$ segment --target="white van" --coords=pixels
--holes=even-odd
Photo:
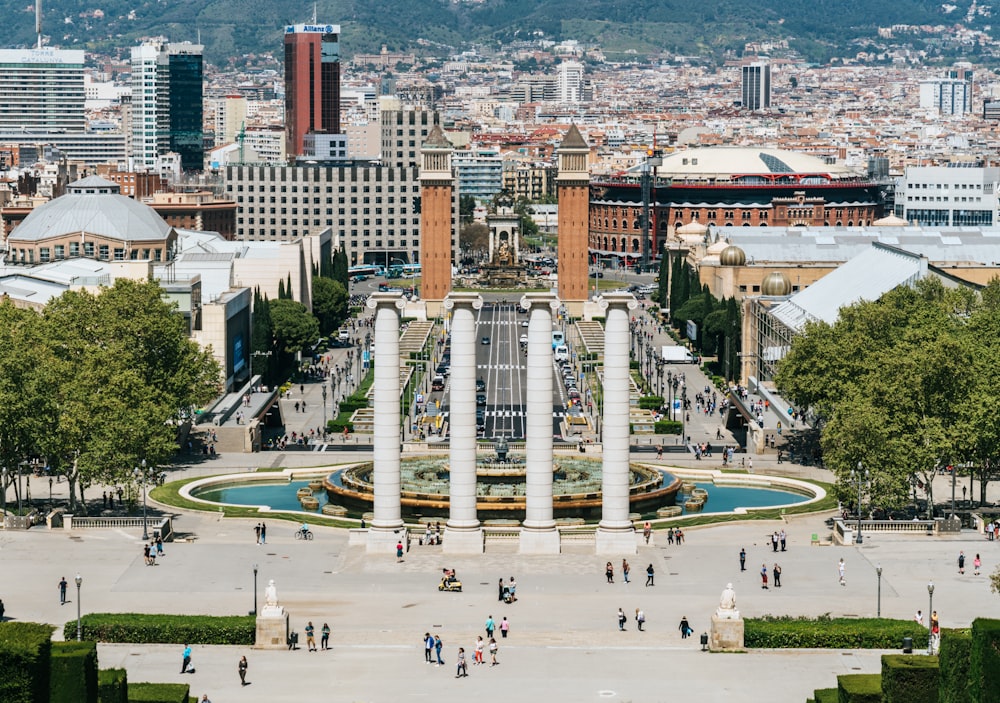
[[[558,362],[561,361],[565,361],[569,359],[569,353],[567,345],[563,344],[556,347],[553,353],[554,355],[554,360]]]

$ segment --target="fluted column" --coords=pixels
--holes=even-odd
[[[526,294],[521,303],[529,312],[527,363],[526,440],[526,513],[520,537],[520,553],[559,553],[559,537],[553,517],[553,383],[552,312],[559,307],[557,298],[550,293]]]
[[[629,519],[629,314],[638,304],[631,293],[611,292],[604,295],[599,302],[606,310],[605,323],[602,493],[602,517],[597,533],[597,553],[602,554],[636,553],[634,527]]]
[[[374,337],[374,417],[373,458],[374,516],[369,530],[368,551],[384,551],[395,548],[396,540],[402,537],[400,470],[401,443],[400,436],[400,312],[405,304],[400,293],[380,293],[370,295],[366,305],[375,310]]]
[[[444,308],[451,311],[451,360],[449,408],[450,462],[449,517],[442,546],[445,553],[481,553],[483,549],[483,535],[477,515],[476,437],[475,402],[476,356],[476,311],[482,307],[482,297],[475,293],[452,292],[444,299]]]

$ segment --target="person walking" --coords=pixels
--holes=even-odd
[[[185,643],[182,655],[182,663],[181,674],[187,673],[191,663],[191,659],[192,651],[191,646]]]
[[[923,618],[922,611],[918,609],[914,617],[914,621],[919,625],[922,627],[923,625]]]
[[[654,586],[654,566],[650,563],[646,570],[647,577],[646,581],[645,586]]]
[[[325,651],[326,650],[330,649],[329,645],[329,641],[331,629],[327,623],[324,623],[321,629],[321,649]]]
[[[60,601],[60,605],[65,605],[66,601],[66,597],[68,584],[64,576],[59,580],[58,586]]]
[[[403,545],[401,540],[398,540],[396,547],[396,551],[397,563],[403,562]]]
[[[441,656],[441,652],[443,647],[443,644],[439,636],[434,636],[434,649],[436,657],[436,666],[443,666],[444,662]]]
[[[635,613],[635,619],[637,623],[637,627],[640,632],[644,631],[643,630],[643,626],[645,622],[645,617],[644,613],[640,608],[636,608]]]
[[[964,551],[960,551],[958,558],[958,572],[960,575],[964,574],[965,556]]]
[[[841,586],[846,586],[846,578],[845,573],[846,567],[843,557],[839,561],[838,566],[839,582]]]
[[[498,581],[498,601],[502,602],[504,599],[504,584],[502,576]]]
[[[687,617],[683,615],[678,628],[682,634],[682,639],[686,639],[693,631],[689,624]]]
[[[643,535],[645,543],[648,545],[650,540],[651,532],[651,524],[649,521],[645,521],[643,528]]]
[[[455,678],[466,677],[468,676],[467,667],[464,648],[460,647],[457,654],[457,669]]]
[[[484,663],[484,642],[482,636],[477,636],[477,641],[475,646],[474,657],[474,665],[480,665]]]
[[[787,537],[786,533],[784,529],[782,529],[779,534],[780,551],[785,552],[786,550],[786,543]]]
[[[490,614],[485,622],[485,629],[487,638],[492,638],[496,627],[495,622]]]
[[[509,583],[509,590],[510,602],[512,603],[517,600],[516,595],[516,581],[513,575],[511,575]]]
[[[432,655],[432,651],[434,646],[434,638],[429,633],[425,633],[424,638],[425,662],[429,664],[433,663]]]
[[[745,566],[746,560],[746,555],[745,548],[741,548],[739,555],[740,571],[742,572],[746,570]]]
[[[973,561],[974,573],[975,576],[979,576],[980,572],[981,564],[980,555],[977,553]]]
[[[506,617],[504,616],[499,626],[501,632],[502,638],[507,638],[508,633],[510,625]]]
[[[246,679],[246,675],[248,667],[248,663],[246,657],[242,656],[238,664],[238,672],[242,687],[247,685]]]
[[[307,651],[312,652],[317,651],[315,641],[315,628],[310,620],[305,628]]]
[[[262,522],[261,524],[260,537],[260,544],[266,544],[266,523]]]
[[[608,561],[606,564],[606,572],[605,570],[606,575],[607,583],[612,584],[614,583],[614,574],[612,562]]]
[[[772,568],[772,573],[773,577],[774,585],[777,588],[781,587],[781,581],[780,583],[781,573],[781,568],[779,564],[775,563]]]
[[[497,660],[498,645],[495,639],[491,637],[488,644],[489,651],[491,658],[491,666],[495,666],[499,664]]]
[[[760,572],[762,581],[762,589],[767,590],[768,588],[768,577],[766,564],[762,564],[762,568]]]
[[[622,608],[619,608],[617,614],[619,631],[624,631],[627,620],[626,616]]]
[[[624,581],[627,585],[630,582],[629,579],[630,566],[626,559],[623,558],[622,563],[622,572]]]
[[[254,530],[257,544],[261,543],[260,537],[261,535],[261,523],[258,522],[255,526]]]

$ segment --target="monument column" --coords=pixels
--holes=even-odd
[[[475,293],[452,292],[444,300],[444,308],[451,311],[451,363],[449,404],[450,466],[449,517],[442,546],[444,553],[458,554],[483,553],[483,533],[477,515],[476,434],[475,405],[476,353],[476,311],[482,307],[482,297]]]
[[[397,540],[406,536],[402,534],[400,472],[401,439],[400,434],[400,358],[399,343],[400,313],[405,303],[400,293],[376,292],[368,298],[367,305],[375,310],[374,333],[374,414],[373,461],[374,517],[368,531],[367,552],[394,553]]]
[[[575,125],[571,125],[558,149],[558,172],[557,177],[558,199],[558,246],[559,252],[558,293],[570,316],[577,317],[581,316],[584,304],[588,300],[589,252],[589,168],[588,163],[590,148]]]
[[[437,316],[446,295],[451,291],[454,230],[453,192],[454,182],[451,165],[453,147],[444,134],[439,125],[434,125],[421,147],[420,193],[421,201],[420,221],[421,293],[429,316]]]
[[[529,310],[527,365],[526,444],[526,515],[522,524],[519,552],[525,554],[558,554],[560,550],[560,539],[553,516],[553,383],[552,314],[559,304],[555,296],[550,293],[529,293],[522,298],[521,305]]]
[[[602,517],[596,536],[597,554],[636,554],[635,528],[629,518],[629,337],[629,313],[638,306],[633,294],[621,292],[609,292],[598,301],[606,309],[605,328],[602,493]]]

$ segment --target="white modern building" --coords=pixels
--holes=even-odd
[[[1000,167],[964,167],[960,164],[950,166],[908,167],[897,183],[895,198],[895,215],[912,224],[926,226],[994,226],[998,224],[998,188],[1000,184]]]
[[[575,61],[564,61],[558,66],[556,83],[557,101],[563,104],[577,104],[587,100],[583,64]]]
[[[21,132],[38,136],[53,132],[80,133],[85,131],[84,51],[80,50],[66,50],[47,48],[0,50],[0,132]]]
[[[963,115],[972,113],[972,104],[973,84],[971,78],[959,77],[950,77],[919,81],[919,104],[922,109],[935,109],[942,115]]]
[[[489,200],[503,189],[503,161],[498,149],[475,149],[455,150],[452,154],[452,167],[459,189],[463,195],[470,195],[480,200]]]

